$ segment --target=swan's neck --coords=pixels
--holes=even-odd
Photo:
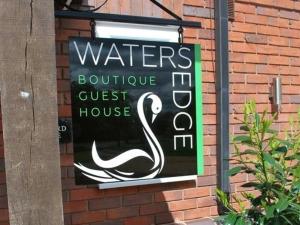
[[[158,167],[160,164],[160,171],[163,167],[164,163],[164,155],[161,147],[160,144],[152,131],[146,119],[144,111],[144,102],[145,98],[150,94],[148,93],[146,93],[142,95],[138,101],[137,105],[137,109],[140,120],[143,126],[143,129],[152,151],[154,159],[154,164],[153,169]]]

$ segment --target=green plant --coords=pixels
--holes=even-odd
[[[237,203],[238,207],[233,207],[233,203],[229,201],[228,196],[220,190],[217,190],[217,197],[220,202],[228,211],[225,215],[220,217],[221,224],[230,225],[300,225],[300,122],[300,113],[296,120],[290,120],[290,130],[286,131],[285,137],[281,138],[276,130],[271,129],[275,116],[269,116],[265,110],[260,116],[256,111],[256,106],[255,102],[251,101],[245,104],[244,111],[244,116],[241,121],[242,125],[240,128],[245,134],[236,136],[232,139],[235,152],[232,159],[238,164],[229,170],[228,175],[233,176],[239,173],[246,173],[255,178],[242,186],[256,190],[256,195],[246,192],[241,193],[242,199],[232,194],[233,199]],[[248,207],[244,206],[243,200],[249,203]]]

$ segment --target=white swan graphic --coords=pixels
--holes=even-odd
[[[159,142],[154,134],[151,129],[146,119],[144,111],[144,99],[151,99],[152,101],[151,109],[153,114],[152,115],[152,123],[153,123],[157,115],[161,112],[162,108],[162,103],[159,97],[151,92],[148,92],[141,95],[137,103],[137,111],[141,122],[143,127],[143,131],[148,143],[150,146],[152,153],[151,155],[143,150],[139,149],[131,149],[111,159],[107,160],[102,160],[98,153],[96,147],[96,143],[94,140],[92,147],[92,157],[95,164],[101,168],[100,170],[91,169],[84,166],[80,163],[79,164],[75,163],[74,164],[77,168],[81,170],[83,175],[91,179],[101,182],[107,182],[126,181],[142,179],[149,179],[153,178],[161,172],[164,166],[165,157],[163,151]],[[146,158],[153,162],[153,166],[150,170],[148,175],[142,176],[136,176],[135,171],[130,172],[126,172],[118,170],[117,168],[122,165],[133,159],[140,157]]]

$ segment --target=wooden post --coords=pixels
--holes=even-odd
[[[57,130],[57,95],[56,82],[54,16],[54,0],[0,0],[0,81],[3,130],[8,201],[10,218],[10,225],[63,225],[63,219],[60,165]]]

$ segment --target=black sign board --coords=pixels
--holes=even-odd
[[[87,184],[109,182],[117,182],[194,175],[202,173],[203,162],[202,155],[202,116],[200,50],[199,45],[144,41],[109,39],[70,38],[69,43],[72,102],[72,117],[75,175],[77,184]]]

